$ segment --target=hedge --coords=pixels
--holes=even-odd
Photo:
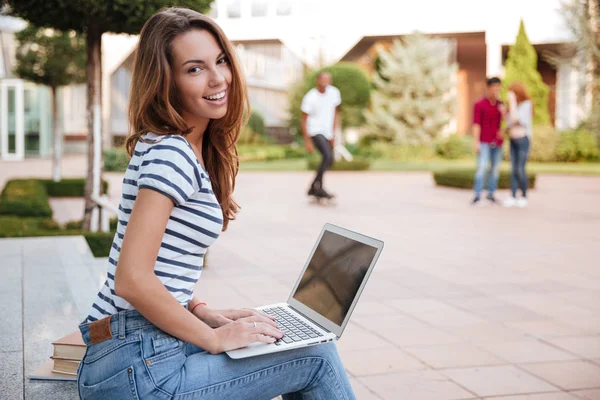
[[[30,217],[8,216],[0,216],[0,237],[19,237],[42,236],[75,235],[80,234],[79,231],[70,229],[70,230],[61,229],[58,223],[52,219],[47,217]]]
[[[115,232],[83,232],[79,229],[67,226],[67,229],[62,229],[58,223],[51,218],[43,217],[0,216],[0,238],[44,237],[51,236],[72,236],[83,235],[95,257],[108,257],[111,247]]]
[[[84,191],[85,180],[81,178],[79,179],[64,179],[58,182],[46,179],[17,179],[8,181],[0,195],[0,215],[9,215],[25,217],[52,217],[52,211],[48,199],[50,197],[83,197]],[[103,187],[105,194],[108,190],[108,182],[103,181]]]
[[[114,238],[115,232],[87,232],[83,234],[92,252],[95,257],[108,257],[109,255],[112,244]]]
[[[335,162],[334,163],[330,170],[337,171],[357,171],[366,170],[370,168],[371,163],[369,160],[360,158],[354,158],[353,161],[340,160]],[[320,158],[310,157],[307,162],[307,168],[310,170],[317,170],[321,162]]]
[[[52,217],[52,210],[48,201],[48,194],[45,185],[40,180],[34,179],[15,179],[7,182],[0,196],[0,215],[9,215],[25,217]]]
[[[49,197],[84,197],[85,178],[70,178],[68,179],[63,179],[57,182],[49,179],[42,179],[40,180],[45,186]],[[108,182],[103,179],[103,193],[108,193]]]
[[[475,169],[451,169],[443,171],[435,172],[433,174],[436,185],[450,187],[466,189],[472,189],[474,184],[474,179]],[[510,172],[502,171],[501,169],[498,184],[498,189],[510,189]],[[527,173],[529,184],[529,188],[535,188],[536,179],[536,175],[532,173]]]

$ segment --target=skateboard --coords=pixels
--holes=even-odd
[[[336,198],[337,197],[333,196],[329,198],[311,195],[309,195],[310,202],[314,204],[317,204],[323,206],[334,206],[336,203]]]

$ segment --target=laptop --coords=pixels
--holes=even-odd
[[[338,340],[343,332],[380,254],[383,247],[383,242],[331,224],[325,224],[287,301],[257,308],[269,315],[274,316],[284,334],[283,338],[274,343],[253,343],[246,347],[226,352],[231,358],[238,359],[294,349]]]

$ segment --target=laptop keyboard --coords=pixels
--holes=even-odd
[[[283,337],[274,343],[276,345],[280,345],[284,343],[291,343],[314,338],[322,337],[323,335],[290,313],[283,307],[274,307],[272,308],[266,308],[261,310],[267,314],[267,315],[275,317],[275,321],[279,324],[278,328],[284,333]]]

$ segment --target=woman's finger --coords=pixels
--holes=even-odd
[[[265,335],[274,337],[278,339],[282,338],[283,336],[283,332],[276,328],[268,324],[260,322],[253,322],[254,326],[253,325],[252,331],[255,333],[259,333]]]
[[[273,343],[277,340],[274,337],[268,336],[262,334],[256,333],[258,334],[254,334],[250,335],[250,338],[251,342],[249,343],[258,342],[269,343]]]
[[[260,322],[266,324],[267,324],[273,327],[277,327],[279,325],[275,321],[271,319],[261,315],[251,315],[253,316],[246,317],[242,319],[243,321],[252,323],[253,322]]]
[[[224,315],[229,318],[235,320],[242,318],[245,318],[254,315],[249,309],[230,309],[232,310],[227,310],[223,311],[223,315]]]

